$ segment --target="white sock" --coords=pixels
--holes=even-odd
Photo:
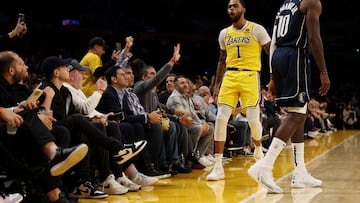
[[[295,171],[298,171],[307,172],[305,165],[304,156],[304,143],[292,143],[292,147],[293,155],[294,165]]]
[[[255,144],[255,150],[262,151],[262,146],[260,145],[261,146],[256,146]]]
[[[216,162],[214,163],[222,166],[222,162],[223,154],[217,153],[215,153],[215,160]]]
[[[272,141],[268,151],[263,159],[261,160],[264,165],[265,166],[273,168],[275,161],[278,156],[283,149],[286,145],[287,144],[280,139],[276,137],[274,137]]]

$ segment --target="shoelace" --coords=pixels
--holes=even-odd
[[[84,186],[89,188],[91,191],[91,192],[95,191],[95,187],[94,186],[91,182],[88,181],[84,183]],[[103,188],[104,191],[104,186],[102,186]]]

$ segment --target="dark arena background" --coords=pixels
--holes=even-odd
[[[64,57],[70,57],[80,59],[87,51],[87,43],[92,36],[102,36],[110,47],[104,58],[108,57],[117,42],[125,43],[124,38],[130,35],[134,37],[133,58],[141,58],[158,69],[169,60],[173,47],[177,42],[181,43],[181,54],[180,67],[175,68],[173,72],[195,75],[205,75],[209,77],[215,73],[219,53],[217,39],[219,31],[230,23],[226,11],[228,0],[200,1],[178,0],[162,0],[148,1],[80,0],[42,1],[10,1],[0,9],[0,29],[2,34],[8,33],[14,26],[19,12],[24,13],[29,31],[26,36],[11,48],[19,53],[26,59],[31,71],[36,72],[42,58],[54,54],[60,54]],[[353,0],[331,1],[322,1],[323,7],[323,12],[320,20],[326,58],[332,84],[331,93],[351,94],[359,90],[357,83],[360,57],[359,34],[360,17]],[[246,0],[247,8],[246,19],[258,22],[271,32],[273,20],[277,9],[283,0]],[[264,56],[263,65],[263,77],[264,85],[268,80],[268,72],[267,57]],[[314,78],[314,87],[318,87],[319,83],[317,67],[313,70]],[[0,45],[1,50],[9,49]]]

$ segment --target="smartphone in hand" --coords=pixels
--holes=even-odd
[[[116,112],[118,113],[114,113],[114,115],[110,115],[108,116],[108,120],[119,121],[121,121],[125,119],[124,112]]]
[[[117,51],[121,51],[122,47],[121,48],[121,43],[116,43],[116,49]]]
[[[20,17],[20,22],[25,22],[25,15],[23,13],[19,13],[18,16],[19,19]]]
[[[39,89],[34,89],[32,93],[26,100],[25,106],[26,105],[32,102],[37,101],[42,94],[43,94],[43,90]]]

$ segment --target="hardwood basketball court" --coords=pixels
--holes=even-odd
[[[284,190],[284,194],[268,194],[266,190],[257,184],[247,173],[248,168],[255,162],[252,156],[235,156],[229,161],[225,161],[224,165],[226,176],[225,180],[219,181],[206,181],[206,176],[210,171],[210,167],[203,170],[194,170],[189,174],[179,174],[170,178],[161,180],[152,186],[145,187],[137,192],[130,192],[124,195],[112,195],[105,199],[99,200],[89,200],[83,199],[79,201],[83,203],[143,203],[147,202],[180,203],[235,203],[240,202],[273,203],[277,202],[282,203],[292,202],[297,203],[308,203],[312,202],[337,203],[360,202],[360,130],[350,130],[344,131],[340,130],[329,134],[322,135],[313,139],[307,139],[305,142],[305,159],[308,171],[315,177],[323,181],[322,188],[294,189],[290,187],[291,174],[293,167],[291,148],[287,147],[280,155],[275,164],[273,172],[276,181]]]

